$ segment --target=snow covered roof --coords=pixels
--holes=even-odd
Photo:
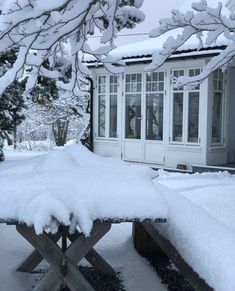
[[[165,41],[170,34],[155,38],[150,38],[141,42],[137,42],[118,47],[112,51],[111,51],[110,55],[116,58],[120,59],[125,60],[125,62],[133,61],[133,59],[138,59],[138,61],[146,61],[146,58],[151,59],[153,53],[156,51],[161,49]],[[216,54],[223,50],[228,43],[228,39],[222,38],[218,39],[217,42],[211,45],[206,45],[198,50],[199,42],[196,37],[192,37],[173,54],[171,58],[187,57],[191,57],[200,56],[211,54]],[[86,60],[87,63],[91,63],[95,62],[94,57],[87,57]]]
[[[113,50],[110,54],[112,56],[116,59],[116,58],[124,60],[128,62],[134,59],[138,59],[138,61],[146,61],[146,57],[151,58],[154,52],[161,49],[164,43],[168,37],[172,35],[172,32],[170,32],[156,38],[149,38],[145,40],[138,42],[131,43],[126,45],[120,46]],[[229,41],[224,37],[220,37],[215,43],[210,45],[206,45],[205,42],[203,47],[199,49],[199,41],[197,37],[193,36],[173,54],[171,58],[203,56],[204,55],[212,54],[216,54],[225,48]],[[227,14],[231,12],[226,6],[229,0],[207,0],[208,6],[213,7],[217,7],[219,1],[223,4],[223,14]],[[186,0],[180,8],[180,11],[185,12],[191,9],[192,4],[196,0]],[[87,63],[91,63],[95,62],[94,57],[86,57],[85,59]],[[235,2],[235,0],[230,1]],[[174,30],[174,35],[176,32]],[[168,15],[164,16],[167,17]]]

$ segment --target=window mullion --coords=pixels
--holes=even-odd
[[[110,108],[110,99],[109,101],[110,90],[109,85],[110,87],[110,76],[107,76],[106,79],[106,89],[105,96],[106,110],[105,127],[105,136],[107,140],[109,137],[109,130],[110,124],[109,124]]]

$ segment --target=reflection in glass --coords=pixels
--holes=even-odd
[[[114,138],[118,137],[117,136],[117,95],[110,95],[110,108],[109,125],[109,137]]]
[[[140,139],[141,135],[141,94],[127,94],[126,97],[126,118],[125,122],[126,134],[126,138],[135,139]]]
[[[98,98],[98,136],[101,137],[105,137],[105,107],[105,95],[99,95]]]
[[[188,122],[188,142],[192,142],[196,143],[198,142],[198,138],[199,114],[199,92],[191,92],[189,93],[189,97]]]
[[[222,101],[222,92],[214,92],[213,100],[212,127],[212,143],[218,143],[222,142],[222,106],[223,108]]]
[[[183,94],[182,92],[180,93],[174,93],[173,96],[173,141],[182,142],[183,126]]]
[[[154,93],[150,94],[146,94],[146,100],[147,104],[146,105],[146,139],[149,140],[162,140],[163,138],[163,94],[161,93]]]

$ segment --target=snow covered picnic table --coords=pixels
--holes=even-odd
[[[94,290],[77,269],[77,265],[84,256],[95,268],[112,275],[114,272],[111,267],[92,247],[109,231],[112,223],[139,221],[151,222],[165,222],[168,214],[167,204],[162,196],[162,188],[158,190],[152,180],[156,173],[148,168],[130,165],[114,159],[98,157],[80,145],[76,145],[35,157],[13,165],[9,162],[6,166],[0,165],[0,222],[4,223],[15,224],[17,230],[28,242],[34,246],[35,250],[17,270],[22,271],[32,271],[44,257],[49,262],[52,268],[36,290],[59,290],[62,285],[67,286],[72,290]],[[59,249],[57,242],[62,238],[62,245]],[[71,243],[67,246],[68,239]]]

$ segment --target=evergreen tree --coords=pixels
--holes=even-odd
[[[25,108],[23,94],[25,87],[25,81],[19,81],[15,80],[4,92],[0,98],[0,149],[1,147],[0,156],[0,160],[4,159],[2,150],[3,146],[3,142],[6,138],[9,143],[14,143],[15,147],[15,139],[17,127],[25,118],[22,113],[22,109]],[[17,50],[12,50],[0,55],[0,77],[10,68],[11,68],[16,58]]]

